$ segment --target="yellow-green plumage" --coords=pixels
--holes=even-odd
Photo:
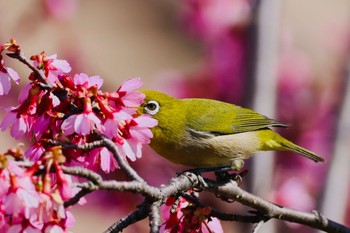
[[[286,125],[277,121],[268,118],[254,111],[231,104],[214,100],[193,98],[189,99],[177,99],[162,93],[150,90],[148,91],[142,91],[146,96],[144,104],[139,109],[141,113],[148,113],[158,120],[158,125],[152,129],[154,135],[151,141],[150,146],[159,154],[172,162],[194,167],[207,167],[232,166],[233,169],[238,170],[244,165],[243,160],[248,158],[257,151],[276,150],[293,151],[317,162],[324,161],[324,159],[314,153],[294,144],[270,129],[270,127],[286,127]]]

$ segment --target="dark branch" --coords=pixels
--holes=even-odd
[[[337,233],[350,233],[350,229],[342,225],[332,221],[326,218],[317,212],[312,213],[308,213],[278,206],[261,198],[250,193],[245,191],[238,187],[236,182],[231,181],[226,183],[220,184],[210,183],[210,191],[224,196],[228,198],[234,198],[237,202],[255,209],[260,212],[265,214],[269,217],[305,225],[321,230],[328,232]]]
[[[146,218],[149,214],[150,211],[148,202],[143,202],[142,204],[138,206],[136,210],[125,217],[121,219],[108,228],[104,233],[115,233],[120,232],[127,227],[132,224]]]
[[[88,194],[92,192],[92,190],[85,189],[81,189],[76,195],[69,200],[64,203],[64,207],[66,208],[73,205],[77,204],[81,198]]]
[[[52,88],[50,83],[47,82],[47,79],[45,75],[42,70],[39,69],[33,65],[31,61],[26,58],[23,52],[19,51],[20,52],[8,53],[6,54],[10,57],[18,60],[24,64],[34,72],[40,80],[45,86],[47,88]]]
[[[235,221],[252,223],[256,223],[261,221],[265,221],[266,222],[269,218],[265,215],[260,214],[256,212],[256,214],[254,215],[240,215],[234,214],[224,213],[214,208],[210,207],[211,209],[211,213],[210,215],[224,221]],[[186,193],[181,195],[188,201],[200,207],[209,207],[205,203],[201,202],[198,198],[192,195]]]

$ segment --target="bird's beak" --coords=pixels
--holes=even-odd
[[[144,114],[143,103],[142,105],[138,107],[136,114],[139,115],[140,115]]]

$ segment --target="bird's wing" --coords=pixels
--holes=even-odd
[[[240,110],[238,113],[234,118],[234,122],[232,124],[233,129],[233,133],[239,133],[258,130],[261,129],[272,127],[287,127],[287,125],[278,121],[269,118],[265,116],[251,110],[242,108],[240,107],[241,112]]]
[[[202,100],[197,102],[193,99],[193,103],[189,111],[188,122],[187,122],[189,130],[192,136],[197,137],[206,138],[213,136],[232,134],[247,132],[272,127],[287,127],[287,125],[269,118],[254,111],[231,104],[222,105],[225,103],[213,101],[205,102]]]

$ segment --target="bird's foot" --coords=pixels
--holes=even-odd
[[[198,174],[209,172],[226,172],[232,170],[232,167],[230,166],[225,166],[221,167],[215,167],[201,168],[197,168],[186,170],[180,173],[180,174],[182,173],[189,172],[193,173]]]
[[[220,172],[215,172],[216,177],[218,181],[224,181],[233,180],[237,182],[238,186],[242,183],[243,177],[248,173],[248,169],[246,169],[239,173],[229,173],[228,171]]]

